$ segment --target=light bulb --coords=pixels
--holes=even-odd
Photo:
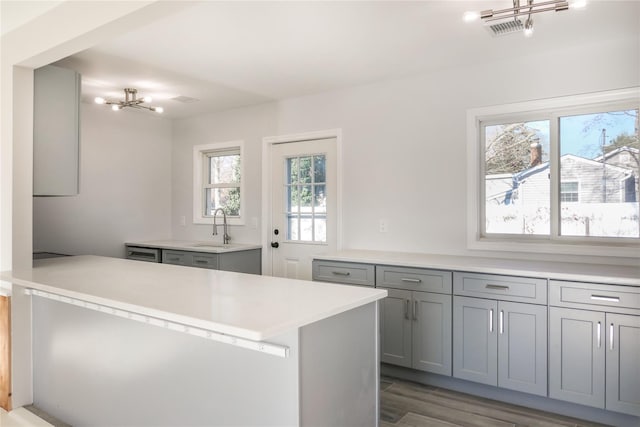
[[[480,17],[480,13],[478,12],[472,11],[468,11],[463,14],[463,20],[466,22],[471,22],[479,19]]]
[[[113,111],[117,111],[121,109],[120,105],[112,105],[112,107],[111,107]]]
[[[105,104],[106,102],[106,100],[104,98],[100,97],[95,97],[94,99],[95,103],[100,104]]]
[[[158,113],[163,113],[164,110],[163,107],[156,107],[155,106],[154,111]]]
[[[152,101],[152,97],[148,96],[147,96],[143,98],[143,101],[147,103],[151,103]]]

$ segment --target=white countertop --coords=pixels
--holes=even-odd
[[[169,240],[159,240],[155,241],[141,241],[125,242],[126,245],[150,248],[169,249],[198,252],[213,253],[222,253],[233,252],[256,249],[262,249],[261,245],[235,243],[224,244],[216,241],[191,241]]]
[[[35,261],[34,267],[26,270],[0,273],[0,279],[25,287],[85,301],[251,340],[262,341],[286,332],[381,299],[387,295],[386,290],[297,280],[112,258],[93,256],[72,256]]]
[[[591,264],[553,262],[543,261],[509,260],[506,259],[441,255],[361,250],[346,250],[314,257],[315,259],[397,266],[438,269],[443,270],[523,276],[561,280],[640,286],[640,266],[622,266]]]

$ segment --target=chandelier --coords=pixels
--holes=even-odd
[[[534,3],[534,0],[523,0],[522,5],[520,0],[513,0],[513,7],[497,10],[491,9],[478,12],[470,11],[464,13],[463,17],[464,21],[469,22],[480,19],[484,22],[489,24],[495,35],[500,35],[509,33],[520,30],[523,30],[525,36],[529,37],[533,35],[533,14],[551,11],[557,12],[575,8],[583,8],[586,4],[586,0],[575,0],[571,1],[561,0],[555,0],[538,2]],[[506,19],[513,19],[512,21],[495,25],[490,24],[494,21],[502,21]],[[527,17],[524,26],[518,17]]]
[[[97,97],[93,100],[98,104],[102,104],[111,105],[112,110],[117,111],[127,107],[142,109],[146,109],[154,112],[161,113],[164,111],[162,107],[152,107],[141,104],[146,103],[151,103],[153,98],[149,97],[137,98],[137,90],[133,88],[124,88],[125,95],[125,99],[120,101],[111,101],[101,97]]]

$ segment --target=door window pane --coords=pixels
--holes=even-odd
[[[521,122],[484,126],[485,155],[485,234],[549,235],[550,231],[550,195],[549,160],[550,123],[548,120]]]
[[[287,219],[286,223],[288,228],[286,234],[288,241],[315,242],[326,242],[326,193],[325,176],[326,160],[325,155],[315,155],[286,158],[286,165],[285,193],[287,197],[286,215]]]
[[[638,180],[638,109],[635,110],[609,111],[597,113],[561,117],[559,121],[560,133],[560,211],[561,215],[560,234],[566,236],[627,237],[639,237]],[[572,193],[567,190],[568,183],[576,183]]]

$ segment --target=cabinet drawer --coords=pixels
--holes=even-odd
[[[156,248],[151,248],[131,246],[126,245],[126,258],[136,260],[153,262],[160,263],[160,250]]]
[[[192,265],[196,267],[206,268],[213,269],[218,269],[218,261],[219,259],[217,254],[208,254],[194,253],[192,256],[193,260],[192,261]]]
[[[547,304],[547,279],[542,279],[513,276],[509,276],[482,274],[459,272],[454,272],[454,294],[504,300],[530,303],[543,304]]]
[[[396,288],[409,290],[445,293],[450,294],[452,291],[452,273],[447,271],[400,267],[386,266],[376,266],[376,287]]]
[[[599,284],[551,280],[549,296],[550,300],[550,305],[592,309],[604,309],[606,306],[606,311],[615,311],[610,308],[616,308],[621,309],[625,314],[629,310],[634,310],[640,315],[640,288],[631,286],[609,285]]]
[[[349,284],[364,286],[375,286],[374,265],[366,264],[331,261],[313,260],[312,275],[314,281],[319,281]]]
[[[181,265],[185,265],[190,266],[191,264],[191,255],[187,252],[166,250],[162,250],[162,263],[171,264]]]

